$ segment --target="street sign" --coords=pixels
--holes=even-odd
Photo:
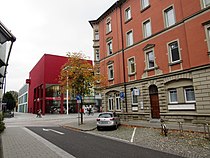
[[[125,96],[125,93],[124,92],[120,92],[120,98],[123,100]]]
[[[79,95],[77,95],[76,98],[76,100],[81,100],[81,96]]]

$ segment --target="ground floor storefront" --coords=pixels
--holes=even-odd
[[[201,67],[169,73],[170,74],[156,76],[142,79],[137,81],[132,81],[127,83],[123,85],[112,86],[102,91],[102,106],[103,111],[115,111],[120,114],[127,119],[137,119],[150,121],[153,120],[158,120],[162,119],[166,121],[174,122],[197,123],[203,123],[210,122],[210,65],[206,65]]]

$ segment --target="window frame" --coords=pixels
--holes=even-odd
[[[116,110],[121,110],[121,103],[120,94],[116,94],[115,96],[115,100]]]
[[[178,104],[178,102],[177,89],[175,88],[171,88],[173,89],[168,89],[168,93],[169,103],[172,104]],[[176,101],[172,101],[171,98],[172,100],[171,96],[171,92],[174,91],[176,92]]]
[[[148,19],[146,20],[142,23],[143,27],[143,34],[144,38],[147,38],[151,36],[152,34],[152,30],[151,19]],[[150,29],[149,27],[148,29],[146,24],[151,24],[149,25]],[[150,34],[148,34],[149,31]]]
[[[110,33],[112,31],[111,18],[109,16],[106,21],[106,34]]]
[[[128,58],[128,74],[131,75],[135,74],[136,72],[136,66],[135,57],[132,57]],[[134,70],[135,71],[131,72],[132,66],[133,64]],[[133,58],[133,63],[131,63],[131,61]]]
[[[165,28],[171,27],[172,26],[176,24],[176,19],[175,10],[173,5],[169,6],[168,8],[164,9],[163,13],[164,15]],[[172,24],[168,23],[170,22],[169,18],[170,18],[168,13],[170,12],[168,11],[172,11],[173,15],[173,22]]]
[[[150,1],[149,0],[140,0],[141,8],[141,10],[143,10],[148,7],[150,6]],[[145,1],[149,4],[145,5]]]
[[[132,105],[138,105],[138,95],[134,95],[134,91],[131,91],[131,97]],[[136,97],[136,102],[134,102],[134,97]]]
[[[146,52],[147,64],[147,69],[154,69],[155,67],[155,59],[154,50],[152,49]],[[150,63],[149,56],[150,53],[153,53],[153,67],[150,67]]]
[[[113,108],[114,104],[114,98],[111,96],[109,96],[108,99],[108,109],[109,111],[113,111],[114,107]],[[110,101],[111,101],[112,102],[110,102]],[[111,103],[111,106],[110,104]]]
[[[125,9],[125,22],[130,21],[132,18],[131,9],[130,5],[129,7]]]
[[[112,55],[113,54],[113,43],[112,40],[107,41],[107,55]],[[112,46],[110,47],[110,46]],[[111,45],[110,45],[111,44]],[[111,48],[111,49],[110,48]]]
[[[99,32],[100,31],[96,30],[94,32],[94,40],[97,41],[100,39],[99,36]]]
[[[208,24],[204,26],[205,28],[206,39],[208,50],[209,53],[210,51],[210,24]]]
[[[111,64],[107,66],[108,70],[108,80],[113,80],[114,78],[114,66],[115,65]],[[112,77],[111,75],[111,71],[110,70],[112,70]],[[113,69],[111,69],[111,68],[112,68]]]
[[[95,60],[98,61],[100,60],[100,56],[99,49],[96,49],[95,52]]]
[[[204,8],[206,8],[210,6],[210,2],[209,4],[205,2],[207,1],[206,0],[202,0],[203,9]]]
[[[134,42],[133,37],[133,30],[128,30],[130,31],[126,32],[126,46],[128,47],[132,45],[133,45]]]
[[[179,40],[175,40],[173,41],[169,41],[171,42],[167,43],[167,46],[170,60],[169,58],[169,61],[171,62],[168,62],[172,64],[181,62],[181,56],[180,47]],[[169,45],[171,45],[176,42],[177,44],[177,46],[179,58],[178,60],[173,60],[173,54],[172,56],[171,46]]]
[[[193,86],[188,86],[190,87],[186,87],[182,88],[184,89],[184,98],[186,103],[195,103],[196,102],[195,97],[195,92]],[[187,91],[185,90],[189,89],[193,90],[194,98],[194,100],[187,100],[188,96],[187,98]]]

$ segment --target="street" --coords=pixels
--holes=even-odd
[[[104,158],[120,158],[124,157],[135,158],[141,157],[142,158],[154,157],[159,158],[175,158],[180,156],[178,156],[173,155],[153,150],[134,145],[124,142],[110,139],[99,136],[97,136],[90,134],[73,130],[66,129],[59,127],[26,127],[29,129],[62,149],[74,156],[80,158],[99,158],[97,157]]]

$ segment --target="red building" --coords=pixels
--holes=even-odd
[[[115,3],[97,19],[89,22],[93,28],[94,42],[95,64],[100,65],[100,73],[106,75],[108,79],[106,89],[98,89],[102,97],[102,101],[103,109],[107,111],[115,111],[122,113],[129,118],[149,120],[162,118],[169,121],[181,121],[190,123],[210,121],[210,79],[209,77],[210,71],[210,0],[169,0],[165,1],[151,0],[120,0]]]
[[[26,82],[29,84],[28,97],[28,112],[31,113],[36,113],[38,109],[42,108],[42,112],[43,114],[47,113],[51,113],[52,107],[61,110],[62,113],[63,109],[63,105],[59,87],[58,83],[58,79],[62,65],[63,65],[68,61],[67,57],[60,56],[47,54],[44,54],[43,56],[29,73],[29,78]]]

